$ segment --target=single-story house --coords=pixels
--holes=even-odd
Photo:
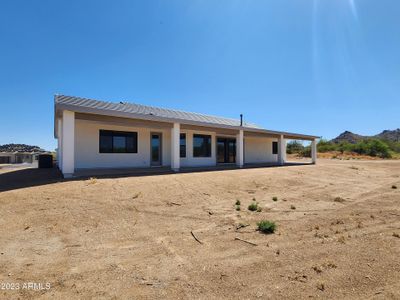
[[[35,152],[0,152],[0,164],[11,164],[28,163],[32,163],[38,160],[38,155],[41,153]]]
[[[286,157],[286,139],[296,139],[312,141],[312,162],[316,163],[316,140],[318,136],[268,130],[242,120],[242,118],[232,119],[123,102],[116,103],[62,95],[55,95],[54,135],[58,141],[57,156],[58,165],[64,176],[69,177],[79,170],[99,168],[132,168],[169,167],[178,172],[180,168],[214,166],[221,164],[235,164],[239,167],[249,164],[257,164],[268,163],[281,165],[285,163]]]

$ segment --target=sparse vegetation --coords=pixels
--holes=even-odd
[[[241,203],[239,199],[237,200],[236,201],[235,205],[241,205]]]
[[[262,232],[263,233],[267,234],[274,233],[276,229],[276,224],[273,222],[268,220],[264,220],[257,223],[258,227],[258,230]]]
[[[322,153],[327,152],[339,152],[343,154],[345,152],[351,152],[356,153],[362,155],[366,155],[374,157],[387,158],[397,157],[398,153],[400,153],[400,142],[394,142],[381,139],[367,138],[361,140],[354,143],[344,142],[336,143],[322,139],[318,142],[317,147],[318,152]],[[311,146],[306,146],[296,141],[294,141],[287,144],[287,154],[297,154],[304,157],[309,157],[311,152]]]
[[[276,202],[277,200],[278,202],[278,197],[274,196],[273,198],[272,196],[272,200]]]
[[[392,185],[392,189],[397,189],[397,186],[396,185]]]
[[[236,211],[240,211],[241,209],[240,205],[236,205]]]
[[[257,211],[258,207],[258,203],[256,202],[251,203],[248,207],[248,210],[253,211]]]
[[[295,210],[297,208],[293,205],[292,205],[289,207],[293,210]]]

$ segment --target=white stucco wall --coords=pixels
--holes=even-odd
[[[193,130],[186,130],[182,129],[181,132],[186,134],[186,158],[181,158],[180,163],[181,167],[202,166],[212,166],[216,165],[216,135],[214,132]],[[211,147],[211,157],[193,157],[193,134],[198,134],[211,135],[212,144]]]
[[[150,132],[162,133],[162,166],[171,166],[171,128],[160,129],[115,125],[93,121],[75,119],[75,169],[94,168],[103,168],[146,167],[150,167]],[[186,133],[186,158],[180,158],[180,167],[211,166],[216,165],[216,133],[208,131],[181,129],[181,133]],[[138,132],[138,153],[99,153],[99,131],[102,129],[107,130],[125,131]],[[245,137],[244,142],[244,159],[245,163],[277,162],[277,155],[272,155],[272,141],[277,141],[277,139],[260,137]],[[200,134],[211,135],[212,139],[211,157],[193,157],[193,134]]]
[[[162,164],[166,166],[170,165],[171,152],[170,137],[170,129],[167,128],[162,130],[150,128],[141,128],[137,127],[102,124],[98,122],[89,121],[77,119],[75,125],[75,169],[90,168],[103,168],[146,167],[150,167],[150,132],[158,132],[162,133]],[[99,129],[107,130],[126,131],[137,132],[138,136],[138,153],[99,153]]]
[[[272,142],[277,140],[277,139],[262,137],[245,137],[244,142],[244,159],[245,163],[256,163],[273,162],[277,162],[278,158],[278,154],[272,154]]]

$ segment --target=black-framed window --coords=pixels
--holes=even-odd
[[[194,134],[193,137],[193,156],[196,157],[211,157],[211,135]]]
[[[276,141],[272,142],[272,154],[278,154],[278,142],[274,142]]]
[[[100,130],[99,135],[99,153],[137,153],[137,132],[127,132],[104,130]]]
[[[181,158],[185,158],[186,156],[186,135],[185,133],[181,133],[180,136],[180,156]]]

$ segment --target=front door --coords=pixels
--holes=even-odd
[[[151,158],[151,165],[154,166],[160,166],[161,164],[162,150],[162,137],[161,133],[151,133],[151,145],[150,149],[151,153],[150,152]]]
[[[235,163],[236,161],[236,139],[232,138],[217,138],[217,162],[220,163]]]

